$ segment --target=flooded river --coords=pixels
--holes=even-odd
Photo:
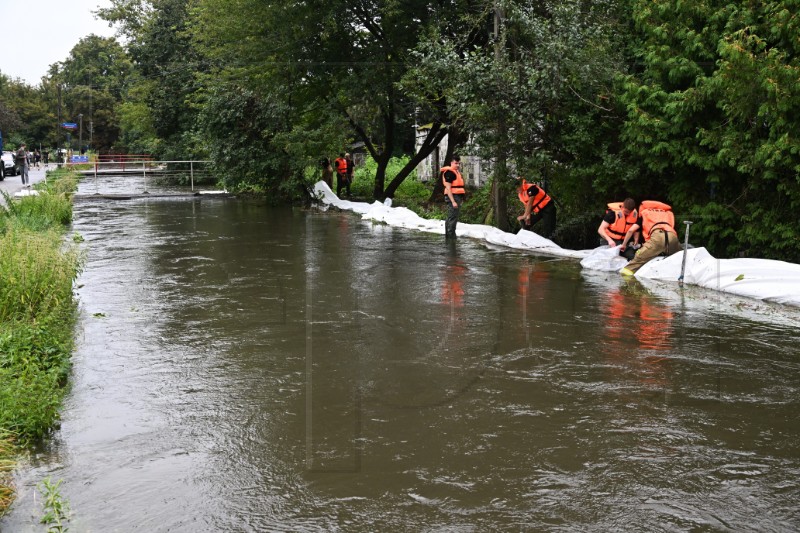
[[[71,389],[64,407],[61,427],[18,473],[19,497],[10,515],[0,521],[2,532],[41,531],[41,496],[34,487],[45,477],[64,480],[60,491],[71,507],[70,532],[449,531],[794,531],[800,528],[800,368],[798,312],[700,290],[667,288],[580,270],[578,263],[487,247],[466,239],[447,247],[441,237],[366,223],[351,214],[281,209],[232,200],[203,199],[76,203],[74,230],[84,236],[88,262],[79,282],[81,310]]]

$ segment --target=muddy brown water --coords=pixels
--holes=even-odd
[[[41,496],[35,487],[43,478],[62,479],[61,493],[71,506],[71,532],[155,531],[671,531],[793,531],[800,528],[799,312],[704,291],[641,283],[581,270],[577,262],[523,254],[466,240],[446,247],[441,237],[364,222],[352,214],[272,208],[234,200],[203,198],[178,201],[78,202],[73,229],[84,237],[88,263],[79,281],[81,311],[71,390],[64,405],[62,426],[18,472],[19,499],[0,525],[2,532],[41,531]]]

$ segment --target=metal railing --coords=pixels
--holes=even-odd
[[[210,161],[191,160],[181,161],[155,161],[151,159],[139,159],[125,158],[125,160],[99,160],[81,165],[76,165],[83,177],[91,177],[95,194],[122,194],[179,193],[194,192],[200,188],[204,190],[214,190],[216,186],[216,175],[212,170]],[[85,179],[79,187],[78,194],[91,192],[86,190],[88,183]]]

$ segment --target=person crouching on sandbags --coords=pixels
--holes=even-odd
[[[612,248],[622,244],[628,231],[638,220],[638,213],[635,202],[632,198],[627,198],[622,202],[608,203],[608,208],[598,229],[598,233],[603,240]],[[625,257],[629,262],[633,259],[637,249],[639,248],[639,243],[641,232],[638,231],[633,234],[633,241],[628,243],[626,248],[620,248],[619,255]]]
[[[517,189],[519,199],[524,204],[525,208],[524,213],[517,217],[523,229],[532,231],[532,226],[541,220],[542,223],[539,234],[544,237],[550,239],[555,232],[557,215],[555,203],[553,200],[543,189],[532,183],[528,183],[524,178],[518,176],[519,185]]]
[[[632,275],[647,262],[660,255],[669,256],[682,250],[677,233],[674,226],[674,217],[671,207],[664,203],[656,201],[643,201],[639,209],[639,219],[628,231],[622,244],[622,248],[625,248],[635,232],[641,230],[646,243],[637,251],[635,257],[619,272],[623,275]]]

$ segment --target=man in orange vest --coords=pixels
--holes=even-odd
[[[445,237],[448,239],[456,237],[456,228],[458,220],[460,208],[464,200],[465,194],[465,186],[463,178],[460,172],[460,156],[454,155],[451,160],[449,166],[442,167],[440,170],[441,179],[443,180],[445,199],[448,204],[448,208],[447,217],[445,223]]]
[[[348,164],[344,153],[340,153],[340,156],[334,160],[334,165],[337,175],[337,196],[341,198],[341,192],[342,188],[345,188],[347,195],[350,196],[350,182],[347,173]]]
[[[625,248],[635,232],[641,230],[646,243],[637,251],[635,257],[619,272],[624,275],[632,275],[647,262],[660,255],[669,256],[682,250],[678,235],[674,225],[674,216],[669,205],[656,201],[643,201],[639,210],[639,219],[628,231],[621,246]]]
[[[519,199],[525,206],[524,213],[516,218],[521,222],[522,229],[532,231],[532,226],[540,220],[544,221],[539,234],[548,239],[552,237],[555,231],[557,214],[555,203],[553,200],[543,189],[532,183],[528,183],[524,178],[518,177],[520,184],[517,190]]]
[[[622,244],[629,228],[636,224],[638,219],[638,215],[635,202],[632,198],[627,198],[622,202],[609,203],[608,208],[598,229],[598,233],[603,240],[608,243],[609,247],[614,247]],[[624,249],[620,248],[619,254],[629,260],[632,260],[638,247],[641,232],[636,232],[633,237],[633,244]]]

